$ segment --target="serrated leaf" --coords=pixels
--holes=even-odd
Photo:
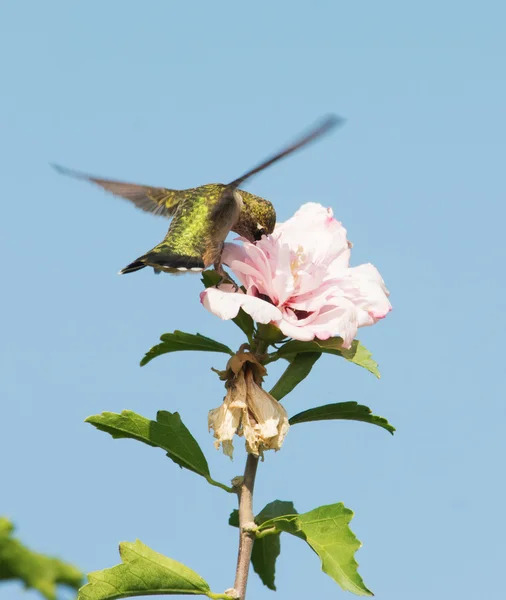
[[[364,422],[376,425],[385,429],[393,435],[395,428],[384,418],[379,416],[373,415],[371,409],[364,405],[360,405],[356,402],[350,401],[325,405],[306,410],[291,417],[289,421],[290,425],[306,422],[328,420],[351,420]]]
[[[88,575],[89,582],[79,590],[78,600],[113,600],[121,598],[149,595],[205,595],[211,598],[229,599],[226,594],[213,594],[210,590],[208,583],[199,575],[185,565],[156,552],[138,540],[134,543],[124,542],[118,545],[122,563],[111,568],[93,572]]]
[[[152,360],[157,357],[164,354],[179,351],[194,351],[217,352],[233,355],[232,350],[227,346],[207,337],[198,334],[189,334],[177,330],[172,333],[162,334],[160,338],[162,342],[149,350],[142,359],[140,365],[144,366]]]
[[[275,562],[280,553],[280,533],[274,533],[274,534],[255,539],[251,559],[252,565],[254,570],[259,576],[263,584],[270,589],[276,591],[275,580]],[[297,513],[292,502],[277,500],[266,505],[262,510],[255,518],[255,523],[259,525],[278,516]],[[231,514],[229,520],[229,524],[239,528],[239,522],[238,511],[234,510]]]
[[[372,596],[372,592],[366,587],[357,570],[358,565],[354,557],[355,552],[360,548],[361,544],[348,526],[353,516],[353,512],[345,507],[342,503],[318,507],[307,513],[297,515],[289,514],[271,519],[259,526],[258,532],[267,532],[271,530],[289,533],[306,541],[321,559],[322,565],[322,570],[335,580],[343,589],[364,596]]]
[[[316,361],[321,357],[321,353],[308,352],[304,353],[296,354],[291,360],[289,365],[273,388],[269,393],[279,401],[290,392],[302,381],[307,377]]]
[[[19,580],[28,588],[36,589],[48,600],[56,600],[56,585],[64,584],[77,590],[82,583],[84,576],[76,567],[61,560],[33,552],[16,539],[12,537],[13,527],[12,523],[5,517],[0,517],[0,580]]]
[[[156,422],[128,410],[124,410],[121,414],[106,412],[88,417],[86,421],[100,430],[110,434],[114,439],[128,438],[137,440],[150,446],[163,449],[169,457],[180,466],[201,475],[210,483],[228,491],[232,491],[232,489],[212,479],[210,473],[207,461],[198,443],[183,423],[178,413],[171,413],[167,411],[158,411]]]
[[[251,316],[249,315],[240,308],[238,315],[232,320],[246,335],[251,344],[254,331],[254,322]],[[207,288],[215,286],[223,279],[215,270],[207,270],[202,273],[202,281],[206,289]]]
[[[275,360],[280,357],[286,358],[299,353],[306,352],[318,352],[340,356],[351,362],[360,366],[366,369],[380,379],[378,365],[372,358],[371,352],[357,340],[354,340],[350,349],[342,349],[342,339],[337,337],[324,340],[302,341],[292,340],[282,345],[270,361]]]

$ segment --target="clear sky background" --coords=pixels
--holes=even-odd
[[[54,162],[102,176],[176,188],[233,180],[329,111],[348,118],[346,127],[248,182],[246,189],[275,201],[280,222],[309,200],[332,206],[354,244],[352,263],[374,262],[390,289],[394,309],[384,322],[359,333],[380,364],[382,379],[335,357],[322,357],[310,377],[284,402],[290,414],[329,402],[352,400],[367,404],[398,427],[397,435],[360,423],[332,422],[294,426],[280,454],[269,453],[259,470],[255,509],[275,499],[292,500],[300,512],[341,500],[356,513],[351,527],[364,544],[357,556],[363,578],[379,599],[398,600],[501,598],[506,551],[504,457],[505,231],[506,74],[505,8],[502,2],[271,2],[51,1],[0,3],[0,146],[2,274],[0,356],[1,379],[0,512],[15,521],[20,538],[35,549],[71,560],[87,572],[118,564],[117,544],[137,539],[197,570],[218,593],[233,584],[238,532],[226,524],[235,499],[176,466],[162,452],[131,441],[114,440],[82,421],[94,413],[131,409],[153,419],[158,409],[177,410],[204,449],[215,477],[225,481],[242,472],[245,452],[240,442],[234,463],[213,449],[206,412],[221,403],[224,388],[210,368],[224,366],[224,355],[182,353],[165,356],[141,369],[138,361],[163,333],[176,329],[208,335],[236,347],[243,341],[238,329],[208,313],[199,303],[200,277],[156,277],[148,270],[119,278],[117,271],[162,239],[169,225],[87,184],[59,176],[48,165]],[[249,591],[251,598],[334,598],[345,594],[320,569],[318,559],[300,540],[284,537],[277,567],[277,597],[252,573]],[[0,586],[0,599],[37,598],[12,584]]]

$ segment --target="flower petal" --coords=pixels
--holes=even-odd
[[[284,319],[280,322],[276,323],[280,330],[286,335],[295,339],[303,341],[309,341],[316,338],[324,340],[333,337],[339,336],[343,338],[343,348],[350,348],[352,342],[356,335],[358,326],[358,315],[356,307],[350,301],[345,298],[334,298],[317,313],[306,319],[298,320],[291,318],[288,313],[284,312]]]
[[[333,216],[332,210],[316,203],[306,203],[298,210],[292,218],[285,222],[276,226],[274,235],[279,237],[280,242],[288,244],[293,251],[297,252],[299,246],[303,248],[307,261],[313,264],[318,264],[322,263],[328,265],[343,255],[349,258],[349,248],[346,229]],[[346,258],[343,265],[348,266]]]
[[[225,244],[222,259],[236,274],[246,289],[246,295],[236,293],[222,285],[219,290],[208,290],[200,296],[205,308],[224,319],[234,318],[241,307],[256,320],[261,323],[275,322],[284,334],[299,340],[324,339],[338,335],[342,336],[346,344],[351,344],[357,328],[373,324],[388,314],[392,307],[388,299],[389,293],[377,269],[371,263],[349,268],[350,250],[346,229],[333,216],[332,210],[316,203],[307,203],[300,208],[291,219],[276,225],[274,232],[255,243],[242,239],[244,245]]]
[[[283,405],[255,383],[251,371],[246,371],[246,377],[248,411],[245,412],[242,423],[244,435],[246,439],[246,448],[249,453],[262,456],[264,450],[272,449],[279,450],[289,429],[288,415]]]
[[[243,371],[239,375],[230,386],[223,403],[217,408],[210,410],[208,414],[208,429],[214,431],[214,437],[218,440],[214,443],[217,449],[222,445],[224,454],[228,456],[232,459],[233,451],[233,445],[232,440],[240,425],[243,414],[247,410],[246,399],[247,389]]]
[[[259,323],[266,324],[281,318],[281,312],[278,308],[266,301],[256,297],[247,295],[241,292],[224,291],[224,287],[233,288],[228,285],[226,286],[220,286],[220,289],[214,288],[208,288],[200,294],[201,301],[205,308],[217,316],[224,320],[229,320],[235,318],[241,308]]]
[[[352,286],[347,294],[359,310],[359,327],[371,325],[383,318],[393,309],[388,299],[389,293],[381,276],[376,268],[371,264],[364,264],[350,269],[349,270],[349,275]]]

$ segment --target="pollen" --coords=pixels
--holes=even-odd
[[[295,279],[298,277],[298,273],[300,269],[302,264],[306,261],[306,256],[303,248],[300,244],[296,251],[293,255],[292,259],[290,263],[290,267],[292,274]]]

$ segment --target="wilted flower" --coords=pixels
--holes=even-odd
[[[225,244],[222,260],[234,273],[246,289],[246,294],[226,284],[216,288],[207,288],[201,295],[201,301],[207,309],[223,319],[233,319],[241,308],[259,323],[274,323],[285,336],[304,341],[342,336],[344,349],[350,347],[359,327],[370,325],[385,317],[391,309],[388,291],[378,270],[372,264],[364,264],[357,267],[349,267],[351,245],[347,240],[345,228],[333,216],[332,210],[315,203],[307,203],[301,207],[291,219],[276,226],[272,235],[266,236],[254,244],[242,238],[243,245]]]
[[[263,451],[270,449],[279,450],[287,433],[289,426],[287,413],[283,406],[267,392],[261,388],[261,383],[266,370],[255,358],[251,353],[241,351],[230,359],[225,372],[221,373],[221,377],[227,380],[226,384],[227,394],[221,406],[209,412],[208,421],[209,429],[214,429],[215,445],[217,449],[222,444],[224,453],[232,458],[233,450],[233,445],[232,441],[235,434],[245,437],[247,452],[259,456],[263,456]]]

